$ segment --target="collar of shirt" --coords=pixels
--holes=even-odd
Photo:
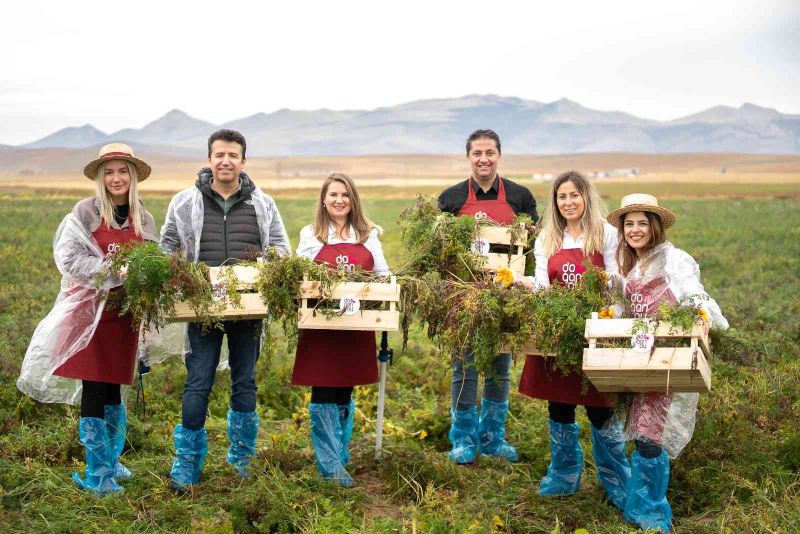
[[[347,239],[342,239],[337,236],[336,227],[332,224],[330,224],[328,234],[328,244],[347,243],[356,243],[356,239],[355,232],[354,228],[352,224],[349,226],[348,237]]]
[[[499,175],[496,175],[495,179],[489,189],[485,193],[483,190],[473,177],[469,177],[472,183],[473,190],[475,191],[476,196],[482,194],[486,194],[490,191],[499,192]]]
[[[574,238],[570,235],[566,229],[565,230],[563,235],[562,244],[562,248],[566,249],[573,248],[582,248],[585,235],[585,233],[581,233],[578,238]]]

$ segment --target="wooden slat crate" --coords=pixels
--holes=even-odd
[[[511,243],[511,233],[509,227],[501,227],[481,226],[479,229],[479,238],[486,240],[490,246],[495,245],[504,245],[516,248],[509,258],[509,253],[501,252],[489,252],[485,255],[487,259],[485,263],[484,269],[493,272],[502,267],[507,267],[520,276],[524,275],[526,258],[524,251],[524,246],[527,242],[527,230],[522,233],[519,240]]]
[[[238,281],[237,290],[252,290],[248,292],[240,292],[241,307],[235,307],[228,302],[219,317],[223,320],[261,319],[266,317],[267,313],[266,307],[260,294],[252,291],[253,287],[258,276],[258,271],[257,267],[236,265],[229,267],[209,267],[211,282],[215,283],[219,278],[222,269],[233,269]],[[171,322],[189,322],[197,320],[197,316],[185,302],[178,302],[175,308],[175,314],[167,320]]]
[[[599,339],[631,339],[634,319],[599,319],[595,313],[586,322],[585,336],[589,345],[584,351],[582,370],[599,392],[662,392],[666,393],[683,392],[709,392],[711,388],[711,371],[707,360],[711,355],[708,333],[708,323],[695,324],[690,330],[686,331],[663,321],[654,329],[652,323],[649,330],[656,340],[690,338],[690,347],[656,347],[649,353],[638,352],[630,348],[619,348],[597,347]]]
[[[298,328],[303,329],[383,331],[399,331],[400,315],[397,307],[400,297],[400,287],[396,282],[396,277],[392,276],[389,283],[367,282],[347,282],[338,284],[331,289],[330,300],[336,300],[349,296],[355,296],[363,302],[381,302],[381,309],[360,309],[355,315],[326,316],[322,311],[309,306],[308,300],[320,298],[319,282],[306,280],[301,287],[302,296],[301,305],[298,311]]]
[[[534,345],[530,344],[521,346],[519,350],[514,353],[517,357],[524,357],[528,355],[540,356],[544,357],[552,355],[543,353],[543,351]],[[510,347],[505,345],[500,347],[500,353],[511,353]]]

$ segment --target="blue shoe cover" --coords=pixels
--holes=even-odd
[[[479,451],[480,443],[478,432],[478,418],[476,406],[472,406],[465,410],[456,410],[451,408],[451,426],[449,434],[449,438],[452,448],[449,454],[449,458],[457,464],[468,464],[474,462]]]
[[[111,462],[114,467],[114,476],[116,480],[123,480],[132,477],[132,472],[118,461],[125,444],[125,439],[127,432],[127,418],[125,406],[122,403],[117,405],[105,405],[104,410],[104,416],[111,444],[110,450],[111,456]]]
[[[480,450],[482,454],[493,456],[505,459],[511,462],[516,462],[520,460],[516,449],[504,439],[505,433],[505,427],[509,406],[508,401],[502,402],[494,401],[484,398],[481,405],[481,412],[479,424]]]
[[[601,431],[592,426],[593,453],[597,471],[597,478],[605,490],[612,503],[620,510],[624,510],[628,486],[631,476],[631,467],[625,449],[625,441],[621,441],[612,439]]]
[[[170,474],[171,480],[170,486],[174,489],[182,492],[187,490],[189,486],[198,483],[202,473],[208,448],[207,443],[207,433],[205,428],[195,431],[185,428],[181,425],[177,425],[174,430],[174,442],[176,450],[176,457],[174,458]]]
[[[663,532],[669,532],[672,528],[672,515],[671,508],[665,497],[669,479],[669,459],[666,453],[662,451],[661,455],[654,458],[644,458],[636,450],[632,457],[632,473],[624,509],[624,518],[645,530],[650,529]]]
[[[83,478],[77,473],[72,472],[72,478],[79,488],[91,491],[99,496],[111,493],[125,491],[122,487],[118,485],[114,477],[114,470],[110,460],[110,454],[109,449],[111,445],[108,435],[107,426],[105,420],[91,417],[80,418],[79,427],[79,439],[85,449],[86,467]]]
[[[347,466],[350,462],[349,444],[352,437],[355,406],[354,402],[351,398],[350,404],[346,406],[338,404],[340,424],[342,429],[342,452],[341,457],[342,465]]]
[[[543,496],[550,496],[571,495],[578,491],[582,472],[583,452],[579,442],[579,426],[575,422],[567,424],[556,422],[550,419],[550,440],[551,460],[545,476],[540,483],[537,494]]]
[[[353,485],[353,479],[346,470],[341,460],[343,431],[340,420],[339,405],[327,403],[310,403],[309,408],[311,438],[315,454],[317,468],[322,478],[331,479],[343,486],[349,487]]]
[[[229,409],[227,419],[227,433],[230,444],[226,461],[235,468],[239,475],[243,478],[249,477],[249,466],[252,458],[256,453],[256,445],[259,420],[257,412],[239,412]]]

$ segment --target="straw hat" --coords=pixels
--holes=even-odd
[[[84,169],[84,175],[91,180],[95,179],[97,170],[103,163],[113,160],[123,160],[129,162],[135,166],[138,177],[138,183],[144,180],[151,174],[151,167],[144,161],[135,157],[133,150],[130,146],[122,143],[111,143],[102,147],[99,152],[99,157],[86,165]]]
[[[674,213],[667,209],[659,206],[656,197],[648,194],[636,193],[623,197],[620,208],[611,212],[607,217],[607,221],[614,226],[619,228],[623,216],[628,213],[633,212],[651,212],[659,215],[666,228],[672,227],[676,219]]]

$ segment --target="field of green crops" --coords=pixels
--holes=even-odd
[[[172,455],[172,427],[178,423],[185,370],[178,357],[156,367],[145,377],[146,415],[133,415],[134,396],[130,394],[131,426],[123,461],[135,474],[123,495],[99,498],[76,489],[69,473],[83,468],[83,451],[77,439],[79,409],[58,405],[40,405],[17,392],[14,383],[32,331],[54,302],[60,280],[52,260],[52,236],[59,221],[80,197],[29,192],[0,195],[0,532],[246,532],[525,532],[572,533],[581,528],[592,533],[636,532],[608,502],[595,478],[587,419],[579,409],[586,460],[581,491],[571,497],[544,499],[534,493],[549,461],[546,404],[512,393],[508,440],[518,447],[523,460],[515,465],[488,458],[473,466],[455,466],[447,460],[449,417],[449,368],[432,344],[417,330],[406,352],[400,350],[400,337],[391,336],[396,360],[389,372],[385,455],[376,463],[373,450],[377,393],[374,387],[358,388],[352,470],[357,486],[346,491],[318,478],[308,435],[308,389],[288,386],[294,356],[281,349],[273,360],[258,362],[258,410],[262,420],[253,477],[242,482],[226,463],[225,417],[229,391],[228,372],[219,372],[210,406],[208,459],[202,482],[191,493],[178,497],[166,487]],[[676,532],[800,532],[800,215],[800,200],[761,197],[756,190],[735,190],[728,200],[708,199],[666,201],[679,217],[669,237],[701,264],[704,283],[744,342],[741,349],[713,362],[713,392],[702,397],[694,439],[673,464],[668,496],[674,511]],[[384,245],[390,265],[399,265],[402,255],[396,218],[412,199],[364,193],[370,215],[385,228]],[[294,245],[300,228],[312,220],[313,197],[276,199]],[[160,226],[169,197],[146,197],[145,202]],[[609,206],[618,205],[619,192],[612,190]],[[513,378],[515,386],[523,362],[517,362]]]

